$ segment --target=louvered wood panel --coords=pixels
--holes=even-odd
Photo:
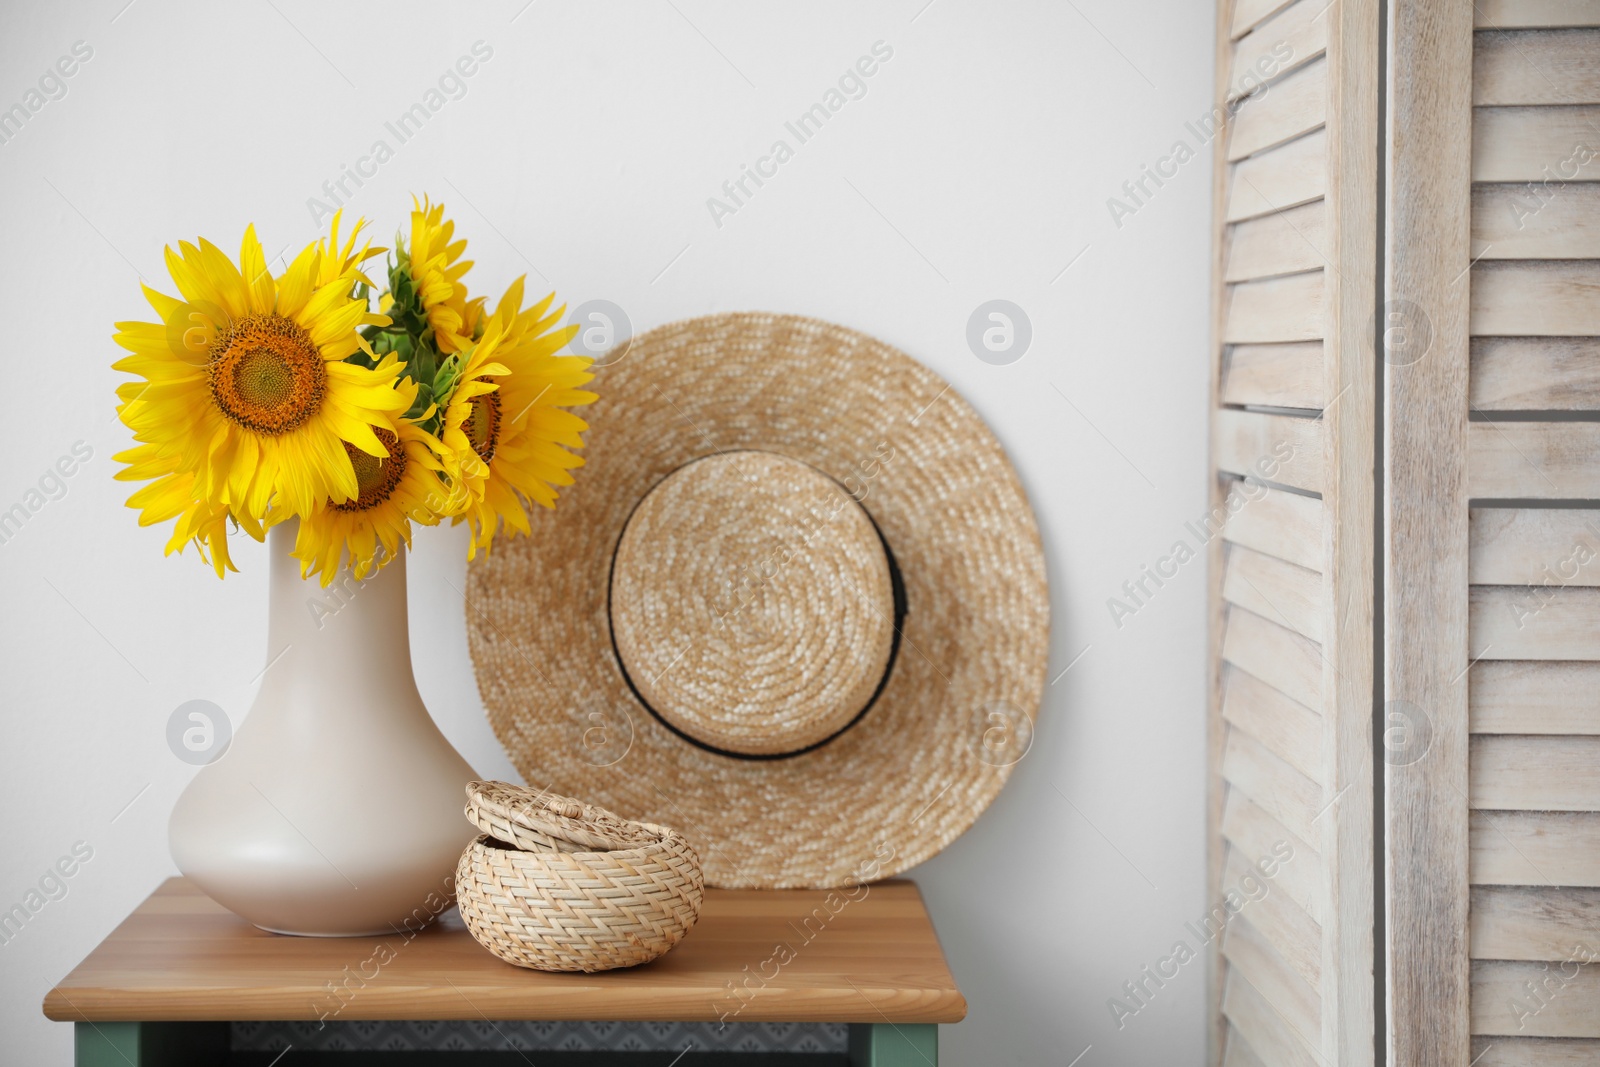
[[[1249,32],[1265,20],[1289,5],[1292,0],[1239,0],[1232,7],[1230,36],[1234,38],[1240,37]]]
[[[1322,563],[1322,538],[1323,504],[1320,499],[1260,485],[1250,485],[1234,482],[1228,489],[1225,506],[1227,514],[1223,528],[1224,538],[1230,543],[1244,546],[1309,569],[1320,570]]]
[[[1600,737],[1570,737],[1481,735],[1471,738],[1470,791],[1471,806],[1477,809],[1600,812]]]
[[[1225,404],[1291,408],[1317,409],[1323,407],[1324,341],[1312,341],[1284,344],[1232,345],[1226,354],[1222,385],[1222,399]]]
[[[1471,1029],[1475,1034],[1516,1035],[1512,1040],[1475,1041],[1472,1052],[1490,1064],[1600,1063],[1600,1042],[1564,1039],[1600,1038],[1600,975],[1571,961],[1600,958],[1600,694],[1600,535],[1600,511],[1558,508],[1475,508],[1470,519],[1469,766],[1471,912]],[[1600,163],[1600,5],[1590,0],[1476,0],[1479,26],[1473,68],[1474,133],[1471,267],[1471,404],[1478,411],[1591,411],[1600,408]],[[1473,423],[1469,435],[1468,482],[1478,498],[1584,500],[1600,496],[1600,423],[1503,421]]]
[[[1600,104],[1600,29],[1540,29],[1476,34],[1473,79],[1473,103],[1478,106]]]
[[[1471,271],[1471,332],[1476,336],[1587,336],[1600,334],[1600,262],[1589,260],[1481,263]]]
[[[1471,514],[1470,581],[1477,585],[1540,585],[1552,588],[1571,586],[1600,586],[1600,510],[1536,508],[1474,508]]]
[[[1223,341],[1232,344],[1288,342],[1322,339],[1326,333],[1325,286],[1324,272],[1319,270],[1299,274],[1234,284],[1229,289],[1229,308]]]
[[[1317,781],[1322,775],[1322,733],[1324,725],[1317,713],[1301,705],[1266,683],[1240,670],[1231,667],[1225,670],[1223,708],[1224,719],[1248,734],[1312,781]]]
[[[1272,883],[1319,924],[1323,913],[1321,879],[1322,865],[1315,849],[1290,831],[1238,790],[1229,790],[1222,825],[1223,835],[1238,853],[1257,862],[1270,858],[1278,858],[1287,850],[1287,858],[1278,863]]]
[[[1284,75],[1323,55],[1326,51],[1328,19],[1322,18],[1325,0],[1299,0],[1261,24],[1234,45],[1227,93],[1230,100],[1258,90],[1263,81]]]
[[[1543,182],[1551,173],[1560,179],[1592,181],[1600,178],[1600,158],[1584,163],[1585,153],[1578,151],[1579,146],[1596,149],[1594,131],[1600,124],[1600,108],[1590,104],[1561,107],[1489,107],[1473,109],[1471,149],[1473,182]]]
[[[1469,675],[1470,727],[1474,733],[1519,734],[1600,735],[1600,662],[1534,662],[1485,660],[1472,665]]]
[[[1224,885],[1238,892],[1242,905],[1234,921],[1247,917],[1280,955],[1291,970],[1315,989],[1320,985],[1321,972],[1322,933],[1321,926],[1276,887],[1273,880],[1263,878],[1246,857],[1229,849]],[[1251,886],[1257,887],[1254,899],[1247,893]]]
[[[1480,261],[1511,260],[1579,259],[1600,257],[1600,182],[1535,183],[1479,185],[1473,192],[1472,225],[1473,253]]]
[[[1472,955],[1476,959],[1564,961],[1579,946],[1587,943],[1600,961],[1600,889],[1547,886],[1491,886],[1472,889],[1471,937]]]
[[[1317,991],[1289,965],[1266,935],[1256,930],[1250,920],[1256,909],[1252,906],[1231,921],[1224,934],[1223,953],[1289,1026],[1309,1053],[1315,1054],[1320,1042],[1321,1012]]]
[[[1575,963],[1570,965],[1508,961],[1477,961],[1471,967],[1471,1025],[1473,1034],[1539,1037],[1600,1038],[1600,967]],[[1542,993],[1542,1000],[1530,994],[1528,983]]]
[[[1473,586],[1469,598],[1471,646],[1474,660],[1525,660],[1600,661],[1600,589],[1576,587],[1550,589],[1509,586]]]
[[[1548,28],[1555,27],[1600,26],[1600,0],[1474,0],[1473,6],[1476,17],[1476,26],[1481,29]]]
[[[1516,422],[1492,421],[1472,423],[1469,433],[1468,481],[1470,494],[1477,499],[1600,499],[1600,422]]]
[[[1495,1036],[1490,1038],[1478,1037],[1473,1040],[1471,1067],[1600,1067],[1600,1045],[1585,1040],[1573,1040]]]
[[[1220,893],[1231,878],[1252,878],[1247,858],[1280,841],[1294,856],[1276,869],[1265,898],[1248,905],[1213,971],[1213,1062],[1328,1063],[1364,1067],[1372,1062],[1371,772],[1373,468],[1376,370],[1369,327],[1375,310],[1377,83],[1373,77],[1379,22],[1376,0],[1305,0],[1275,7],[1224,0],[1217,56],[1218,108],[1237,97],[1215,168],[1216,239],[1212,459],[1223,479],[1207,529],[1221,518],[1225,535],[1212,541],[1212,887]],[[1319,1007],[1313,1025],[1304,1004],[1312,995]],[[1291,973],[1274,977],[1274,959]]]
[[[1223,644],[1223,659],[1307,707],[1319,706],[1322,680],[1321,648],[1315,643],[1278,624],[1245,609],[1229,607]]]
[[[1235,161],[1288,141],[1325,124],[1327,104],[1327,72],[1325,60],[1318,60],[1274,83],[1269,92],[1243,99],[1228,126],[1227,159]]]
[[[1535,812],[1486,810],[1471,813],[1471,881],[1478,885],[1521,885],[1600,886],[1600,812]]]
[[[1295,488],[1316,492],[1321,490],[1323,470],[1322,422],[1316,419],[1224,408],[1216,412],[1213,423],[1213,443],[1217,465],[1222,471],[1279,483]]]
[[[1272,212],[1287,209],[1324,197],[1327,190],[1327,134],[1319,129],[1268,151],[1233,164],[1225,201],[1227,222],[1234,222]]]
[[[1517,338],[1475,338],[1471,347],[1471,404],[1478,411],[1600,409],[1600,341],[1593,338]]]
[[[1327,241],[1325,203],[1320,200],[1239,223],[1233,228],[1224,280],[1234,282],[1321,269],[1329,262],[1325,249]]]
[[[1321,642],[1323,617],[1322,578],[1315,572],[1240,546],[1235,546],[1229,551],[1223,591],[1227,600],[1286,627],[1315,642]]]
[[[1316,836],[1315,818],[1321,805],[1321,791],[1315,783],[1239,729],[1229,729],[1221,767],[1223,777],[1250,800],[1302,840]]]
[[[1306,1048],[1277,1012],[1236,969],[1229,968],[1223,998],[1223,1011],[1229,1021],[1264,1061],[1278,1067],[1322,1067],[1320,1057]]]

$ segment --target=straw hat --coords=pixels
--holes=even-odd
[[[793,316],[738,312],[672,323],[642,335],[600,376],[583,472],[554,510],[534,509],[531,537],[502,540],[470,568],[466,612],[472,657],[491,724],[526,781],[683,831],[703,859],[707,883],[731,887],[836,887],[890,875],[930,857],[968,828],[999,791],[1031,740],[1047,659],[1048,609],[1044,564],[1036,522],[1010,462],[981,419],[941,378],[894,348],[841,326]]]

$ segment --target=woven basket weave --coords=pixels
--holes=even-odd
[[[482,829],[504,827],[513,832],[515,843],[493,836],[496,830],[478,836],[463,852],[456,871],[457,904],[471,934],[497,957],[516,966],[549,971],[601,971],[647,963],[676,945],[698,921],[704,883],[700,861],[686,839],[674,829],[623,820],[609,812],[550,794],[497,783],[471,783],[467,816]],[[593,840],[622,834],[640,844],[603,851],[574,851],[575,844],[534,825],[540,817],[529,812],[553,813],[565,828]]]
[[[657,839],[643,824],[625,820],[607,810],[544,790],[536,790],[497,781],[468,783],[465,816],[485,833],[522,850],[572,852],[622,849],[650,844]]]

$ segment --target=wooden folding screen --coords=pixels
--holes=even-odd
[[[1385,483],[1390,515],[1386,626],[1387,694],[1430,733],[1426,751],[1389,770],[1387,816],[1392,1044],[1395,1064],[1536,1065],[1600,1062],[1600,952],[1600,555],[1600,328],[1600,4],[1570,0],[1395,2],[1388,294],[1432,336],[1428,351],[1389,370]]]
[[[1223,534],[1212,543],[1214,623],[1212,885],[1227,918],[1214,971],[1213,1058],[1231,1065],[1368,1064],[1373,1056],[1373,611],[1375,400],[1372,339],[1377,257],[1378,16],[1376,0],[1225,0],[1220,24],[1217,102],[1227,121],[1216,159],[1217,339],[1213,433],[1214,511]]]
[[[1219,29],[1216,307],[1214,621],[1212,891],[1223,904],[1214,986],[1213,1061],[1231,1064],[1600,1065],[1600,1],[1587,0],[1223,0]],[[1251,867],[1283,842],[1292,859]]]

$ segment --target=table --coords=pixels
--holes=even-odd
[[[436,925],[417,932],[365,938],[304,938],[269,934],[236,917],[180,877],[167,880],[45,997],[44,1012],[50,1019],[74,1022],[77,1067],[268,1066],[270,1055],[230,1050],[230,1022],[254,1020],[667,1020],[681,1022],[824,1022],[849,1024],[849,1056],[686,1054],[676,1064],[847,1064],[857,1067],[937,1067],[937,1024],[959,1022],[967,1012],[915,883],[894,880],[845,891],[707,889],[700,923],[675,950],[643,967],[593,974],[554,974],[514,968],[489,955],[463,928]],[[507,1053],[323,1052],[287,1055],[280,1067],[314,1064],[354,1067],[396,1062],[431,1067],[458,1064],[666,1064],[662,1053]]]

